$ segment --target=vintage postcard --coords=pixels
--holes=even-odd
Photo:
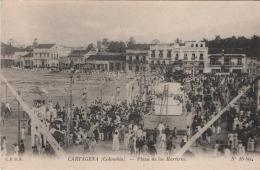
[[[34,1],[18,0],[11,1],[1,0],[1,55],[0,90],[1,107],[0,126],[1,148],[0,170],[55,169],[179,169],[247,169],[254,170],[260,168],[260,3],[252,1],[138,1]]]

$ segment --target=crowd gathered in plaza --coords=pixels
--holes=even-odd
[[[227,155],[240,153],[239,154],[245,153],[245,151],[255,151],[255,140],[258,135],[256,131],[257,126],[255,121],[258,115],[256,111],[256,93],[254,93],[253,88],[250,88],[248,93],[239,100],[239,102],[229,107],[224,113],[218,121],[217,121],[202,134],[203,135],[196,140],[196,145],[202,144],[206,145],[214,142],[215,155]],[[237,96],[240,91],[251,83],[248,75],[232,74],[224,76],[203,75],[197,76],[194,78],[188,77],[183,82],[189,82],[186,91],[189,99],[186,105],[187,112],[194,112],[194,118],[191,127],[187,127],[188,134],[194,134],[202,128],[218,113],[225,107],[226,107],[233,98]],[[229,135],[227,139],[211,141],[211,136],[214,134],[220,134],[223,127],[223,122],[227,122],[225,129]]]
[[[160,152],[170,154],[175,153],[179,148],[183,147],[192,136],[199,131],[217,114],[230,103],[233,98],[237,96],[240,91],[251,83],[248,75],[238,74],[223,75],[203,74],[199,74],[195,76],[187,75],[181,80],[185,100],[184,107],[184,114],[193,114],[193,119],[192,124],[185,129],[185,133],[181,135],[176,127],[172,129],[163,122],[158,122],[158,126],[148,129],[144,127],[144,116],[153,112],[153,102],[145,100],[137,94],[130,103],[125,101],[117,102],[102,101],[99,97],[90,104],[85,106],[80,106],[73,104],[69,107],[60,105],[59,101],[35,101],[33,109],[34,113],[50,132],[61,146],[68,147],[75,146],[82,147],[84,153],[88,153],[93,154],[97,152],[98,145],[103,142],[110,141],[112,151],[124,151],[134,155],[144,154],[151,155],[155,155]],[[247,94],[241,98],[237,104],[231,105],[224,114],[197,139],[194,146],[211,146],[216,156],[236,154],[243,154],[247,151],[255,151],[255,141],[258,135],[256,117],[259,116],[255,106],[256,94],[251,87]],[[35,122],[28,121],[28,132],[31,136],[32,149],[34,154],[41,154],[53,152],[44,135],[41,134],[39,128]],[[24,153],[24,134],[26,130],[24,128],[20,146],[14,145],[15,153]],[[7,137],[2,137],[1,146],[2,153],[6,154]],[[223,131],[227,131],[227,137],[222,139],[211,140],[212,135],[219,136]],[[151,77],[147,80],[153,82],[158,81],[156,77]],[[154,94],[148,90],[148,96]]]

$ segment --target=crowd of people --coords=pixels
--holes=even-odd
[[[154,155],[161,151],[164,153],[172,154],[179,148],[184,146],[189,139],[202,128],[234,98],[243,88],[251,83],[248,75],[238,74],[223,75],[203,74],[199,74],[194,77],[190,75],[186,75],[181,81],[183,86],[184,95],[184,112],[193,115],[193,119],[192,124],[185,129],[185,133],[179,135],[176,127],[172,129],[166,124],[162,122],[158,122],[158,126],[151,129],[144,129],[144,116],[152,111],[152,102],[145,100],[139,96],[135,96],[132,102],[120,101],[122,102],[104,102],[99,98],[87,106],[78,106],[73,103],[71,107],[65,106],[60,106],[60,102],[35,101],[33,109],[34,113],[50,132],[62,147],[78,146],[82,147],[85,153],[95,153],[100,142],[107,141],[111,141],[111,150],[115,151],[124,150],[132,154],[147,154]],[[257,136],[256,122],[255,121],[258,114],[255,107],[256,94],[252,87],[247,94],[242,99],[244,102],[232,106],[207,130],[196,140],[195,146],[212,144],[215,150],[215,155],[243,154],[247,151],[255,151],[255,140]],[[28,132],[31,136],[33,153],[37,154],[52,153],[51,148],[35,122],[32,121],[28,123]],[[219,135],[224,128],[228,133],[227,138],[212,141],[211,136],[215,134]],[[148,80],[152,82],[158,79],[149,76]],[[6,138],[3,138],[2,146],[6,145]],[[153,94],[150,89],[148,91],[149,96]],[[24,153],[24,148],[18,150]],[[25,138],[20,142],[23,144]]]
[[[235,105],[230,107],[221,117],[218,121],[217,121],[205,132],[196,141],[196,145],[203,144],[205,145],[214,143],[215,155],[222,155],[219,153],[230,153],[234,154],[239,153],[245,153],[245,151],[254,151],[255,144],[254,140],[258,134],[256,132],[256,126],[255,121],[258,115],[256,111],[256,94],[251,87],[248,93],[239,100]],[[202,74],[193,78],[190,76],[186,77],[183,82],[187,96],[186,111],[194,113],[194,118],[191,127],[192,134],[194,134],[206,125],[209,120],[210,120],[225,107],[226,107],[233,98],[238,95],[239,91],[251,83],[248,75],[237,74],[223,75],[208,75]],[[228,133],[228,138],[224,140],[211,141],[211,136],[214,134],[220,134],[222,129],[225,127]],[[226,126],[222,126],[224,122],[226,122]],[[188,126],[187,131],[190,131]],[[241,103],[242,100],[245,103]]]

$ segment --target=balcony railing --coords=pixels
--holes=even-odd
[[[230,63],[232,62],[227,63],[223,62],[225,63],[217,62],[212,62],[211,61],[210,66],[231,66],[229,67],[233,66],[237,67],[241,67],[244,65],[241,63]]]
[[[222,66],[222,63],[220,62],[210,62],[210,66]]]

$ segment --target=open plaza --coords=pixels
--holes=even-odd
[[[4,69],[0,72],[4,77],[8,77],[8,86],[2,78],[1,89],[2,108],[1,117],[2,153],[8,155],[38,155],[43,156],[57,154],[57,149],[50,140],[54,140],[67,154],[91,154],[152,155],[160,154],[165,155],[174,155],[181,151],[186,144],[190,146],[185,150],[184,155],[195,155],[206,154],[212,157],[249,154],[255,153],[259,150],[258,135],[259,118],[257,110],[257,81],[246,74],[239,74],[221,75],[207,74],[185,75],[182,79],[166,81],[164,75],[160,77],[155,74],[146,73],[146,79],[140,74],[131,75],[123,72],[92,72],[91,74],[77,73],[55,73],[44,70]],[[22,105],[12,93],[10,88],[13,88],[32,112],[27,114]],[[244,93],[235,102],[233,101],[239,93]],[[210,122],[221,113],[218,119],[212,123]],[[32,114],[39,120],[34,121]],[[53,138],[49,137],[44,133],[49,133]],[[194,138],[198,133],[202,133],[198,137]]]
[[[0,126],[0,151],[6,162],[10,158],[65,158],[77,161],[86,158],[96,158],[100,155],[105,155],[104,161],[123,161],[129,156],[135,160],[146,161],[156,157],[165,157],[167,161],[186,161],[186,158],[197,158],[201,157],[227,159],[238,157],[252,160],[255,155],[259,157],[260,145],[260,39],[259,4],[251,2],[222,3],[196,2],[136,2],[126,1],[96,2],[68,2],[64,3],[50,2],[6,2],[1,7],[3,16],[1,24],[0,65],[0,95],[1,103]]]

